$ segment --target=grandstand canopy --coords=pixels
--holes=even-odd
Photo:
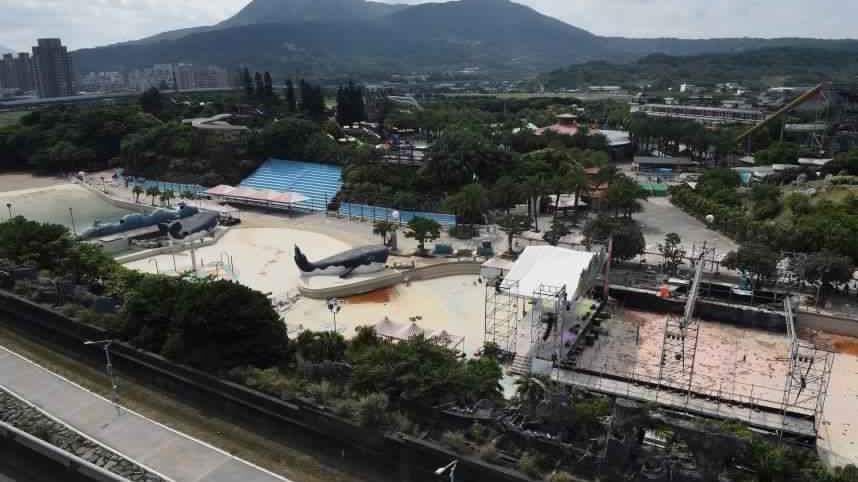
[[[219,185],[206,191],[208,195],[221,198],[228,200],[263,203],[290,204],[298,203],[309,199],[300,193],[288,192],[281,192],[269,190],[244,187],[236,187],[225,185]]]
[[[538,292],[541,286],[560,287],[565,286],[567,301],[572,301],[577,294],[580,281],[592,267],[596,258],[595,253],[551,246],[527,246],[504,279],[504,285],[509,287],[511,293],[521,296],[532,297]]]

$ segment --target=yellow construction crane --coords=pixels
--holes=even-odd
[[[820,83],[820,84],[803,93],[774,113],[770,115],[764,120],[749,129],[736,138],[736,144],[740,143],[769,124],[783,115],[801,105],[811,99],[822,91],[829,83]]]

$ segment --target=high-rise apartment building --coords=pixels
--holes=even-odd
[[[31,58],[28,53],[19,53],[15,61],[15,74],[17,78],[17,88],[23,91],[30,91],[35,90],[35,85],[33,77],[33,67]]]
[[[13,54],[5,54],[0,61],[0,88],[9,89],[13,89],[17,88],[17,81],[14,70],[15,64]]]
[[[33,55],[32,59],[34,80],[39,96],[43,98],[70,96],[74,95],[74,78],[71,58],[66,47],[62,45],[60,39],[38,39],[38,45],[33,47]]]

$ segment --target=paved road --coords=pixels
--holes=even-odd
[[[118,409],[110,402],[0,346],[0,385],[26,399],[72,427],[140,464],[177,482],[290,482],[283,477],[277,476],[229,454],[122,408]]]

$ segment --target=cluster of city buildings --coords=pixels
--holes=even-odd
[[[0,95],[36,95],[40,98],[52,98],[72,96],[80,92],[96,93],[109,92],[142,91],[152,87],[174,90],[213,89],[226,88],[235,83],[226,69],[211,65],[196,65],[183,63],[171,64],[160,64],[127,72],[91,72],[79,77],[73,65],[72,57],[59,38],[38,39],[31,53],[5,54],[0,61]]]
[[[75,81],[71,58],[66,47],[62,45],[60,39],[39,39],[36,46],[32,47],[32,55],[27,53],[11,54],[5,54],[0,62],[0,90],[14,92],[36,92],[39,97],[46,98],[69,96],[74,95],[75,89]]]
[[[226,88],[231,85],[230,73],[225,69],[212,65],[197,65],[181,63],[177,64],[158,64],[142,69],[135,70],[128,73],[126,81],[126,87],[132,90],[142,91],[152,87],[175,90],[206,89]]]

